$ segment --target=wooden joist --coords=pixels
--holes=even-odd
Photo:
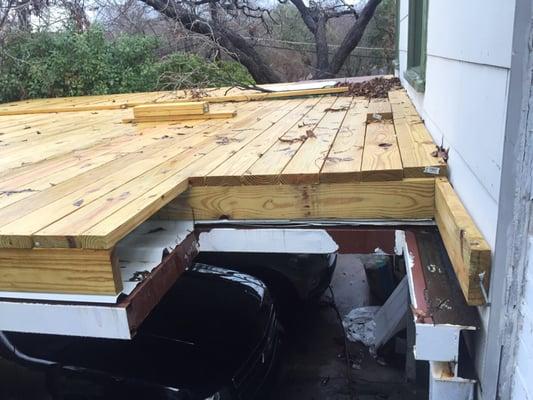
[[[435,192],[435,220],[466,300],[469,305],[480,305],[486,303],[482,292],[480,274],[483,278],[484,287],[487,292],[489,287],[491,251],[489,246],[476,226],[450,184],[446,178],[437,178]]]
[[[197,220],[226,218],[231,219],[317,219],[325,218],[358,219],[409,219],[432,218],[434,213],[434,179],[411,179],[395,182],[369,182],[334,184],[304,185],[219,186],[200,186],[191,188],[161,210],[159,214],[162,219],[189,219],[193,218]]]

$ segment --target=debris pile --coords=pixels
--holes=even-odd
[[[378,77],[362,82],[342,82],[337,85],[337,87],[348,87],[348,91],[342,94],[344,96],[361,96],[369,98],[387,98],[390,90],[401,88],[401,83],[399,79],[395,77],[391,78]]]

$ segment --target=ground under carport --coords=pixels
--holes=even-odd
[[[273,394],[272,399],[368,400],[373,399],[427,399],[427,372],[424,363],[417,364],[417,382],[411,383],[406,382],[402,356],[396,356],[392,350],[377,359],[370,355],[368,349],[360,343],[347,342],[349,360],[346,363],[344,333],[332,303],[331,293],[327,291],[320,302],[307,308],[297,315],[293,325],[287,331],[280,381]],[[337,308],[342,317],[355,307],[372,305],[372,297],[369,290],[363,266],[363,262],[372,262],[372,256],[341,254],[338,258],[337,267],[331,284]]]
[[[321,400],[420,399],[427,399],[427,377],[424,363],[419,364],[417,370],[417,382],[411,383],[406,382],[402,357],[395,356],[393,350],[377,360],[371,356],[366,348],[358,343],[347,342],[349,358],[347,363],[346,356],[344,334],[332,302],[331,293],[327,291],[320,302],[301,310],[293,320],[293,325],[287,328],[284,343],[278,382],[270,398],[278,400],[289,399]],[[353,308],[373,304],[362,264],[366,261],[371,261],[371,256],[343,254],[338,257],[337,267],[332,282],[332,287],[337,308],[343,317]],[[51,398],[46,394],[43,376],[7,362],[0,359],[0,400],[48,400]]]

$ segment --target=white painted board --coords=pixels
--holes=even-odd
[[[199,237],[199,251],[220,252],[273,253],[306,254],[330,254],[338,251],[338,245],[325,230],[311,229],[244,229],[222,228],[215,228],[207,232],[202,232]]]

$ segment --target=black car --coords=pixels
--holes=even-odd
[[[0,332],[0,355],[31,367],[44,368],[49,378],[50,390],[56,398],[91,399],[174,399],[185,400],[208,399],[255,399],[265,395],[274,371],[278,353],[279,340],[278,323],[268,289],[261,281],[243,273],[202,264],[196,264],[184,273],[142,325],[133,340],[115,340],[48,335]]]
[[[196,258],[197,262],[223,267],[228,267],[256,277],[267,284],[283,316],[290,316],[291,312],[296,310],[299,304],[319,299],[330,283],[336,264],[338,246],[325,230],[261,229],[232,229],[216,228],[200,233],[200,252]],[[306,246],[301,243],[307,236],[311,235],[313,239]]]

